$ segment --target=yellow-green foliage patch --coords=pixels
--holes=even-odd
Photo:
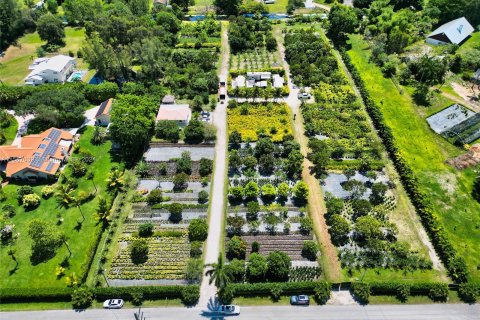
[[[231,108],[227,110],[228,118],[228,129],[229,135],[232,131],[236,130],[240,132],[244,141],[248,140],[253,141],[258,140],[258,133],[263,132],[272,137],[273,141],[282,141],[284,134],[292,134],[291,119],[292,115],[290,110],[286,104],[273,103],[263,104],[257,104],[246,103],[238,105],[236,108]]]

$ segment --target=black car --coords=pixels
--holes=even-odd
[[[309,296],[305,295],[300,295],[296,296],[291,296],[290,299],[290,304],[293,305],[309,305]]]

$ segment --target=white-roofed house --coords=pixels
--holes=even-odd
[[[29,75],[25,79],[25,85],[38,85],[46,83],[63,83],[67,80],[70,75],[74,70],[76,66],[76,60],[71,57],[63,55],[58,55],[46,60],[42,61],[36,64],[32,65],[33,69]]]
[[[430,44],[436,45],[455,44],[459,44],[463,42],[470,34],[474,32],[474,28],[472,26],[465,17],[462,17],[446,23],[439,27],[427,36],[426,42]]]
[[[190,122],[192,114],[191,110],[188,104],[161,104],[156,118],[156,122],[163,121],[161,120],[176,121],[180,127],[186,126]]]

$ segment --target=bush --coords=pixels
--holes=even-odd
[[[246,271],[246,276],[249,282],[263,282],[265,279],[265,277],[268,267],[265,257],[257,253],[252,253],[249,257],[249,258]]]
[[[89,288],[85,287],[81,287],[74,290],[71,296],[72,305],[74,309],[84,309],[88,307],[92,304],[93,298],[93,293]]]
[[[207,239],[208,233],[208,225],[206,220],[198,218],[199,219],[194,219],[190,221],[190,223],[188,227],[188,232],[189,240],[192,241],[204,241]]]
[[[317,259],[318,247],[317,243],[315,241],[311,240],[306,240],[305,242],[304,240],[302,251],[302,257],[306,258],[311,261],[315,261]]]
[[[228,240],[227,246],[227,250],[226,255],[229,260],[238,259],[245,259],[246,251],[246,243],[244,240],[237,236],[233,236],[229,242]]]
[[[397,297],[401,302],[405,302],[407,301],[410,294],[410,285],[406,283],[402,283],[397,286],[396,298]]]
[[[181,293],[181,298],[183,303],[188,306],[194,305],[198,302],[200,295],[200,291],[198,286],[186,286],[182,288]]]
[[[146,199],[148,204],[151,205],[153,205],[162,202],[163,198],[162,190],[160,189],[155,189],[149,192],[151,193],[148,194]]]
[[[448,287],[448,285],[443,283],[436,283],[435,285],[430,288],[428,295],[433,301],[439,301],[444,302],[447,300],[449,292]]]
[[[24,196],[28,194],[33,194],[34,192],[32,187],[30,186],[21,186],[17,191],[17,199],[19,203],[22,203],[23,201]]]
[[[283,281],[288,281],[289,273],[291,266],[291,260],[289,256],[285,253],[280,251],[272,251],[267,257],[267,263],[268,267],[267,272],[267,279],[272,282]]]
[[[140,237],[149,237],[153,235],[153,233],[154,225],[151,223],[145,223],[139,225],[138,233]]]
[[[25,208],[30,209],[36,208],[40,203],[40,198],[38,195],[34,194],[28,194],[23,197],[22,203]]]
[[[182,219],[183,206],[179,203],[172,203],[169,207],[170,217],[169,215],[169,220],[173,223],[179,223]]]
[[[251,252],[254,253],[258,253],[260,248],[260,244],[256,241],[255,241],[253,242],[252,243],[251,248]]]
[[[202,253],[202,251],[203,243],[199,241],[193,241],[195,242],[191,242],[190,255],[191,258],[197,258],[201,257]]]
[[[130,246],[130,255],[131,259],[134,264],[140,264],[144,263],[148,260],[148,256],[149,250],[148,245],[146,241],[142,239],[142,240],[134,240]]]
[[[258,202],[256,201],[251,201],[247,203],[247,210],[246,217],[248,221],[253,221],[258,219],[258,214],[260,210],[260,206]]]
[[[283,292],[283,291],[282,287],[278,284],[273,285],[270,290],[271,297],[274,301],[278,301],[280,298]]]
[[[118,87],[115,83],[109,82],[104,82],[97,85],[86,85],[84,91],[85,98],[91,102],[102,102],[110,98],[114,98],[118,92]]]
[[[203,190],[201,190],[198,195],[198,202],[202,204],[207,203],[208,201],[209,195],[207,191]]]
[[[131,294],[132,298],[132,304],[136,306],[138,306],[142,305],[143,301],[143,292],[142,292],[138,290],[133,290]]]
[[[352,294],[357,301],[362,304],[366,304],[369,302],[370,292],[370,286],[368,283],[362,282],[353,282],[351,285]]]
[[[245,274],[245,262],[242,260],[237,259],[233,259],[229,264],[225,265],[225,274],[227,275],[231,282],[238,283],[243,283]]]
[[[211,160],[206,158],[202,158],[200,159],[199,168],[199,172],[201,176],[206,176],[212,173],[213,167],[213,160]]]
[[[476,300],[480,292],[480,287],[478,284],[472,283],[463,283],[459,285],[458,292],[459,297],[465,302],[470,303],[475,303]]]
[[[50,198],[53,194],[55,190],[53,186],[49,185],[44,187],[43,187],[41,191],[42,195],[43,198],[46,199]]]
[[[308,217],[303,217],[301,218],[300,219],[300,232],[305,235],[311,234],[310,233],[313,227],[313,224],[310,218]]]
[[[328,300],[330,298],[331,290],[331,284],[325,281],[321,281],[316,283],[314,289],[313,288],[314,294],[314,298],[318,304],[325,304]]]
[[[164,139],[170,142],[175,143],[180,139],[180,129],[176,121],[162,120],[157,123],[156,128],[156,137],[162,139]]]

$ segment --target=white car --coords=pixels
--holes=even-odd
[[[240,307],[237,305],[220,305],[215,311],[220,314],[223,315],[239,315],[240,313]]]
[[[107,300],[103,303],[103,307],[107,309],[120,309],[123,307],[124,303],[125,302],[121,299],[109,299],[111,300]]]

